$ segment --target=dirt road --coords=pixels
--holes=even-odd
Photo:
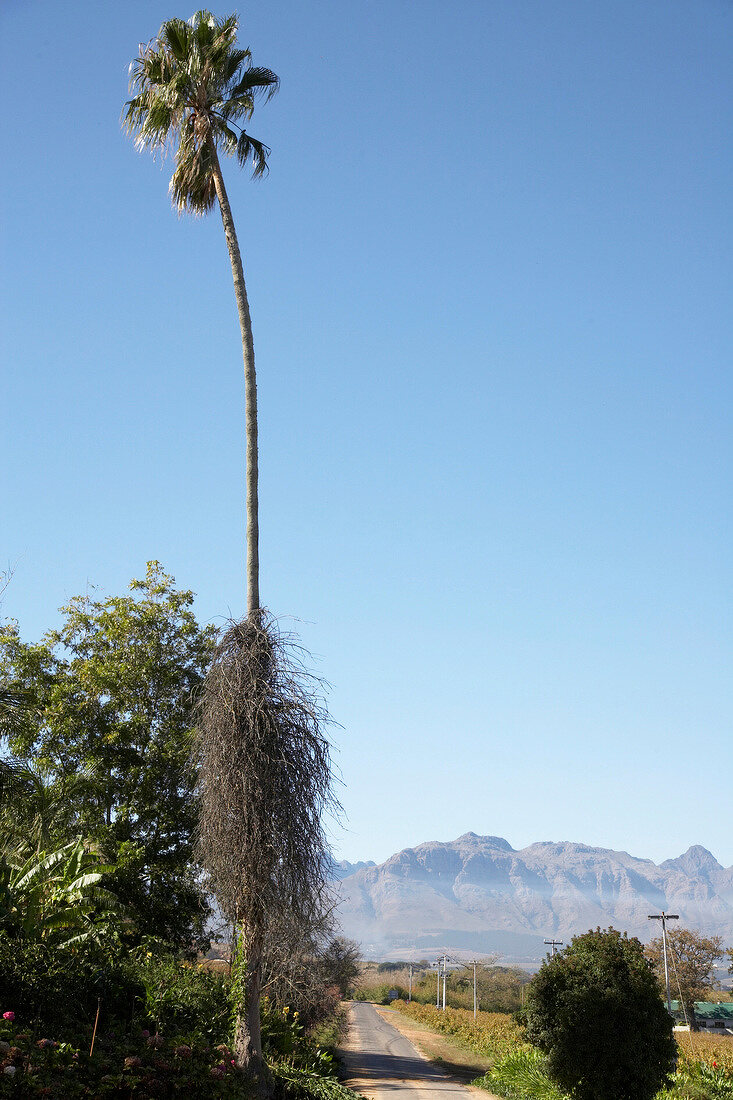
[[[371,1003],[353,1002],[350,1008],[351,1027],[347,1041],[341,1049],[347,1072],[345,1083],[364,1096],[381,1100],[394,1100],[394,1093],[399,1090],[410,1090],[410,1100],[475,1100],[478,1090],[465,1088],[452,1080],[437,1066],[429,1061],[394,1027],[379,1015]],[[488,1100],[490,1094],[482,1093]]]

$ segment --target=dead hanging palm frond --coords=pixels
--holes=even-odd
[[[288,913],[281,913],[268,929],[263,943],[262,995],[278,1007],[290,1006],[298,1011],[301,1023],[306,1026],[327,1014],[331,998],[319,962],[319,955],[336,934],[335,908],[336,900],[330,891],[323,891],[321,912],[315,915],[310,927],[296,920]]]
[[[210,886],[224,912],[241,927],[246,939],[262,942],[268,929],[284,915],[307,929],[317,924],[330,904],[326,888],[329,865],[329,847],[323,823],[324,812],[340,810],[333,792],[330,747],[325,731],[330,720],[322,697],[323,684],[306,670],[303,653],[291,636],[281,633],[275,620],[262,613],[257,624],[250,619],[231,624],[219,643],[205,684],[199,715],[198,762],[200,781],[200,856],[208,874]]]

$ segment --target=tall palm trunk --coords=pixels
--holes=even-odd
[[[258,477],[258,433],[256,377],[252,328],[241,257],[233,218],[215,146],[212,141],[213,177],[231,263],[242,340],[245,386],[246,460],[246,559],[247,617],[255,626],[260,624],[259,570]],[[264,1095],[266,1091],[266,1069],[262,1057],[260,1018],[260,1005],[263,946],[257,929],[240,927],[241,949],[238,953],[238,983],[241,989],[234,1031],[234,1050],[238,1064],[259,1071]]]
[[[233,218],[215,146],[212,140],[210,146],[213,163],[213,175],[217,198],[219,203],[232,270],[241,334],[244,367],[245,391],[246,453],[246,556],[247,609],[248,619],[257,624],[260,618],[259,575],[258,469],[258,433],[256,376],[252,328],[241,257]]]
[[[240,973],[234,978],[237,984],[243,983],[241,1003],[237,1007],[237,1014],[234,1029],[234,1052],[239,1063],[257,1071],[265,1077],[265,1085],[267,1072],[262,1055],[260,1009],[262,977],[262,947],[258,936],[247,936],[243,929],[240,933],[240,948],[237,953],[237,962]]]

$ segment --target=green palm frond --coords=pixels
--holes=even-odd
[[[246,69],[238,82],[231,90],[232,97],[236,98],[249,93],[255,96],[262,96],[266,102],[276,93],[279,87],[279,77],[268,68],[251,66]]]
[[[244,166],[250,160],[252,164],[252,173],[254,178],[260,177],[268,171],[267,158],[271,150],[260,141],[242,131],[237,144],[236,153],[240,164]]]
[[[252,65],[250,50],[236,47],[237,17],[232,15],[219,20],[203,8],[188,23],[176,18],[163,23],[156,39],[140,48],[140,53],[130,67],[130,88],[132,97],[125,105],[121,122],[140,150],[162,151],[175,146],[175,169],[169,189],[176,209],[201,214],[211,209],[216,197],[213,177],[217,150],[236,157],[241,165],[250,164],[255,179],[267,173],[268,146],[242,131],[236,120],[251,119],[258,96],[268,100],[279,87],[278,77],[269,69]]]

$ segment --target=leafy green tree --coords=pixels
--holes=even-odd
[[[0,630],[0,681],[32,702],[14,724],[7,741],[17,764],[28,765],[58,791],[74,786],[73,799],[57,835],[47,824],[44,839],[62,842],[79,833],[96,844],[105,860],[117,865],[108,885],[132,916],[138,934],[154,935],[182,945],[200,934],[206,914],[193,863],[193,838],[196,822],[194,794],[195,776],[189,764],[195,694],[203,679],[213,646],[214,628],[200,628],[191,609],[193,593],[179,590],[156,562],[150,562],[145,579],[132,581],[129,595],[99,599],[90,596],[76,597],[63,610],[63,625],[33,645],[22,641],[15,623]],[[33,802],[50,801],[37,787],[18,799],[18,821],[32,812]]]
[[[714,967],[717,962],[723,958],[723,942],[720,936],[707,937],[692,929],[677,927],[667,930],[668,964],[671,974],[671,986],[681,997],[685,1014],[692,1027],[696,1026],[694,1004],[696,1000],[705,1000],[715,985]],[[663,940],[659,937],[651,941],[646,950],[647,956],[653,966],[661,991],[665,989]]]
[[[612,929],[603,932],[599,929],[574,938],[562,952],[547,960],[530,984],[527,1005],[527,1037],[546,1055],[548,1074],[557,1085],[576,1100],[651,1100],[673,1072],[677,1055],[671,1020],[661,999],[655,976],[640,941]]]

